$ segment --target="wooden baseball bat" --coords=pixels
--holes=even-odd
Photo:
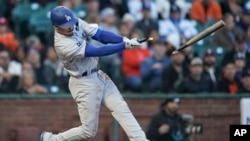
[[[175,54],[189,46],[204,38],[214,32],[215,32],[225,26],[225,24],[223,20],[221,20],[217,22],[201,32],[200,33],[189,40],[178,49],[177,50],[173,50],[172,53],[173,54]]]

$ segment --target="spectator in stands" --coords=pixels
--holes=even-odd
[[[46,75],[46,74],[43,73],[43,64],[41,62],[41,57],[39,53],[36,49],[30,49],[27,54],[27,56],[26,61],[27,61],[31,64],[34,71],[35,76],[36,80],[37,83],[42,85],[46,85],[47,84],[45,79]]]
[[[44,94],[48,93],[48,90],[43,86],[37,83],[36,82],[35,76],[33,72],[31,71],[24,71],[22,74],[21,78],[21,82],[20,89],[18,91],[19,93],[24,94]]]
[[[172,5],[170,8],[170,15],[169,19],[164,20],[159,22],[159,33],[161,37],[166,37],[170,34],[177,34],[180,36],[181,40],[186,40],[184,39],[190,38],[197,34],[198,32],[195,27],[193,23],[190,21],[183,18],[182,19],[180,15],[181,9],[176,5]]]
[[[122,23],[120,23],[125,25],[127,29],[125,29],[129,31],[127,31],[130,35],[131,33],[135,28],[136,22],[136,21],[134,17],[132,17],[134,16],[129,13],[126,13],[121,20],[122,20]]]
[[[0,93],[6,93],[15,92],[17,89],[19,79],[21,75],[21,64],[15,61],[11,60],[10,55],[8,51],[3,49],[4,50],[0,50]]]
[[[222,47],[223,48],[225,52],[229,52],[233,50],[235,48],[236,40],[236,35],[241,34],[242,32],[242,30],[236,26],[235,27],[235,23],[232,14],[226,13],[223,18],[223,19],[225,23],[226,24],[224,28],[215,33],[215,34],[212,38],[210,43],[212,44],[210,45],[216,48],[218,47]]]
[[[239,93],[250,93],[250,68],[244,68],[242,75],[242,76],[241,80],[242,86],[239,91]]]
[[[129,12],[128,7],[127,0],[99,0],[101,8],[101,10],[105,8],[106,7],[110,7],[114,8],[119,18],[120,18],[124,16],[124,14]]]
[[[192,19],[197,21],[199,24],[204,25],[208,22],[210,21],[214,21],[219,20],[222,18],[222,13],[221,8],[218,2],[214,0],[195,0],[192,5],[190,13],[190,15]]]
[[[27,71],[32,71],[33,72],[34,71],[32,66],[31,63],[27,62],[29,61],[24,61],[22,64],[22,72]]]
[[[113,8],[108,7],[104,9],[103,9],[100,14],[101,15],[101,19],[102,21],[99,26],[104,29],[107,30],[108,30],[114,33],[118,33],[118,30],[116,26],[116,19],[117,21],[115,11]]]
[[[218,80],[217,89],[219,92],[228,93],[232,95],[237,93],[239,90],[240,86],[240,82],[237,78],[236,80],[236,70],[234,62],[229,62],[225,63],[223,67],[223,71],[219,81]]]
[[[173,5],[178,5],[176,6],[180,7],[181,14],[181,18],[185,18],[187,13],[189,13],[189,11],[191,7],[185,0],[156,0],[156,4],[158,11],[159,19],[164,19],[162,20],[169,19],[170,12],[168,11],[170,11],[170,7]]]
[[[250,26],[248,26],[246,34],[246,45],[247,47],[246,48],[247,52],[250,52]]]
[[[99,13],[100,4],[98,0],[84,0],[88,13],[88,14],[92,13],[97,14]]]
[[[162,83],[162,91],[166,93],[167,92],[176,92],[177,88],[180,84],[183,78],[188,72],[187,68],[185,68],[184,59],[185,57],[182,51],[178,53],[173,55],[171,55],[171,61],[169,65],[163,70]],[[168,43],[167,48],[179,48],[180,44],[180,39],[179,41],[178,35],[171,34],[171,36],[168,36]],[[177,36],[176,40],[173,39],[175,38],[169,38],[172,36]]]
[[[129,13],[130,13],[135,17],[136,21],[142,20],[143,16],[142,10],[143,6],[142,6],[144,2],[146,2],[150,4],[150,16],[151,18],[156,20],[158,17],[157,8],[155,2],[156,1],[148,0],[128,0],[127,3],[128,3]]]
[[[142,20],[141,20],[137,22],[136,27],[142,31],[145,37],[148,37],[149,35],[150,30],[156,29],[157,31],[158,29],[158,24],[155,20],[151,18],[150,14],[151,6],[149,2],[144,1],[142,4],[142,10],[143,16]]]
[[[25,61],[26,57],[26,55],[24,47],[18,47],[17,51],[16,52],[14,57],[17,62],[22,63]]]
[[[236,69],[236,79],[239,79],[240,80],[242,76],[243,67],[244,69],[246,66],[246,62],[245,58],[242,54],[238,53],[236,55],[235,53],[234,60],[234,61]]]
[[[151,49],[151,46],[155,44],[158,40],[163,40],[161,39],[160,38],[158,32],[158,30],[154,29],[149,32],[149,37],[152,37],[154,39],[148,42],[149,49],[150,47]]]
[[[138,92],[142,91],[142,77],[140,69],[141,67],[142,62],[146,59],[150,57],[150,52],[146,45],[141,47],[133,50],[127,50],[123,51],[122,58],[122,69],[125,79],[125,89],[126,89],[133,92]],[[134,37],[141,38],[142,35],[143,34],[137,31],[134,31],[134,32],[131,37],[132,38],[136,38]]]
[[[224,14],[228,13],[232,14],[235,20],[235,21],[239,21],[240,17],[241,16],[243,12],[243,8],[240,2],[240,0],[227,0],[223,1],[220,3],[223,15]]]
[[[190,63],[193,58],[198,56],[198,55],[195,51],[194,53],[194,48],[192,45],[188,47],[183,50],[182,51],[185,57],[184,61],[184,65],[187,69],[188,68]]]
[[[51,93],[56,93],[60,91],[64,92],[68,92],[68,73],[64,70],[62,65],[59,60],[54,48],[55,47],[49,47],[47,51],[47,56],[44,62],[43,74],[47,75],[46,76],[45,78],[46,82],[48,88]]]
[[[212,82],[209,78],[202,75],[203,69],[203,63],[201,58],[197,57],[196,57],[192,59],[190,63],[190,69],[189,67],[190,74],[184,78],[180,85],[179,84],[178,91],[180,93],[209,93],[214,91],[214,86]]]
[[[207,49],[203,57],[203,70],[204,68],[203,74],[211,80],[215,88],[217,85],[217,81],[219,80],[217,80],[221,74],[221,72],[220,68],[217,66],[216,61],[217,63],[215,54],[213,50],[209,48],[210,49]]]
[[[26,51],[28,51],[34,49],[38,51],[40,55],[41,63],[43,62],[46,55],[46,50],[45,46],[41,41],[39,37],[35,35],[30,35],[29,38],[28,36],[26,40],[25,40],[27,48],[26,47]]]
[[[178,112],[178,108],[180,100],[177,98],[173,98],[175,99],[167,99],[160,105],[160,109],[158,113],[154,115],[150,122],[146,135],[149,140],[156,141],[187,141],[189,136],[188,135],[185,130],[189,122],[183,119],[181,114]]]
[[[72,2],[68,0],[58,0],[58,4],[61,6],[64,6],[70,9],[74,8],[73,7]]]
[[[144,81],[145,80],[147,83],[147,87],[145,88],[151,92],[161,91],[162,90],[161,86],[162,86],[161,80],[162,82],[162,71],[169,65],[170,61],[169,57],[168,57],[165,55],[167,50],[166,45],[166,41],[158,40],[152,46],[153,52],[151,57],[143,61],[142,65],[141,66],[141,73]]]
[[[11,54],[12,55],[17,50],[18,46],[18,42],[16,38],[15,37],[15,33],[14,33],[10,31],[9,32],[8,26],[8,22],[6,18],[4,17],[0,17],[0,43],[2,43]]]
[[[248,26],[250,26],[250,10],[245,9],[243,12],[243,13],[240,18],[240,20],[236,22],[236,25],[244,31],[247,31]]]
[[[52,47],[50,47],[47,49],[47,53],[46,58],[43,65],[43,74],[45,74],[46,75],[45,80],[46,80],[46,84],[51,85],[57,85],[57,83],[56,70],[60,62],[59,63],[58,56],[56,54],[55,49]]]
[[[222,60],[222,65],[226,63],[227,62],[233,62],[234,60],[234,58],[236,54],[240,54],[242,56],[246,59],[246,65],[250,65],[250,51],[249,53],[246,49],[246,37],[244,33],[237,35],[235,41],[236,39],[236,44],[233,50],[225,54],[224,58]]]

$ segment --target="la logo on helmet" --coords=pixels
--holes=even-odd
[[[67,15],[65,15],[66,20],[69,21],[71,20],[71,17]]]

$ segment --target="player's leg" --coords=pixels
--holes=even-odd
[[[147,141],[144,131],[143,131],[133,115],[130,110],[127,104],[122,97],[119,91],[112,81],[105,75],[107,74],[99,74],[103,76],[104,76],[105,83],[104,94],[104,99],[103,103],[111,112],[113,116],[119,123],[123,129],[126,133],[130,140],[131,141]]]
[[[58,134],[54,136],[55,140],[55,141],[80,141],[85,140],[91,137],[95,136],[98,127],[99,113],[101,101],[103,96],[102,91],[103,83],[102,83],[97,79],[96,74],[91,74],[93,75],[87,76],[89,78],[78,78],[78,79],[71,77],[69,83],[69,88],[73,97],[77,104],[79,114],[82,125],[78,127],[73,128],[64,132]],[[67,112],[66,115],[64,116],[67,116]]]

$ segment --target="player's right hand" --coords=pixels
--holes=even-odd
[[[124,36],[123,40],[125,43],[125,45],[126,49],[130,49],[137,48],[141,46],[141,43],[139,43],[137,38],[129,39],[125,37]]]

